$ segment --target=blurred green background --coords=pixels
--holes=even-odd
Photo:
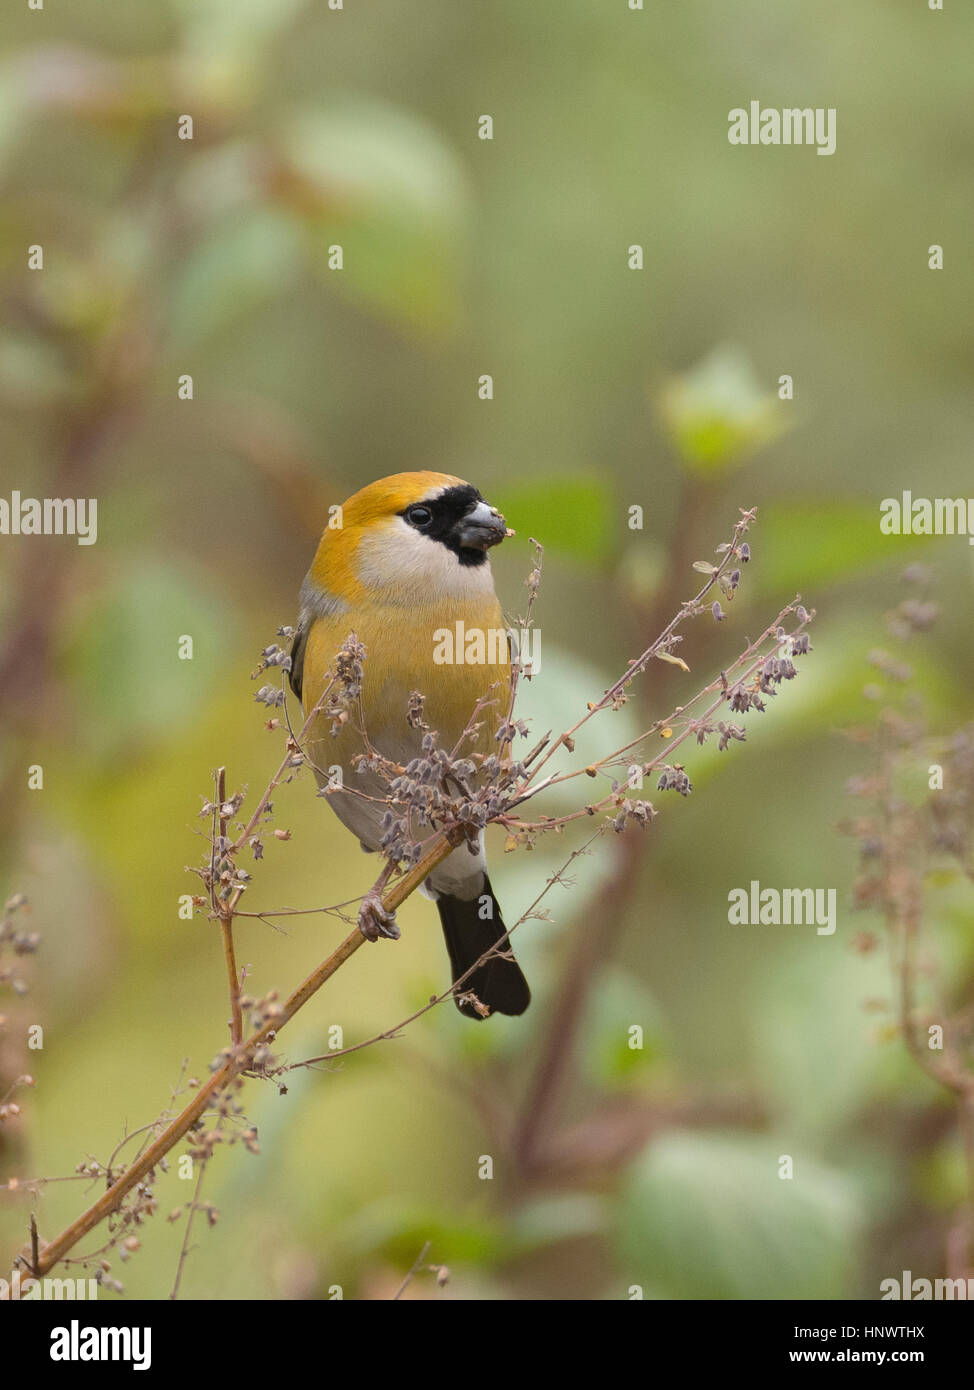
[[[0,1083],[28,1067],[38,1083],[0,1134],[0,1179],[68,1175],[165,1107],[184,1058],[199,1076],[225,1041],[225,978],[216,927],[176,916],[204,847],[197,811],[221,762],[233,787],[262,788],[280,753],[248,680],[259,650],[288,621],[328,506],[382,474],[428,467],[470,478],[519,532],[495,557],[499,590],[511,612],[522,606],[532,535],[547,545],[539,611],[544,666],[524,705],[538,733],[571,722],[697,586],[690,565],[728,537],[739,506],[758,506],[751,566],[723,625],[701,618],[681,650],[693,672],[655,668],[640,698],[655,719],[717,671],[798,591],[818,609],[813,654],[767,715],[750,717],[748,745],[688,752],[694,796],[649,793],[661,814],[649,831],[606,842],[516,940],[536,1001],[526,1018],[473,1027],[448,1006],[337,1067],[246,1091],[262,1154],[218,1153],[202,1191],[222,1217],[197,1229],[181,1292],[197,1298],[390,1297],[425,1241],[451,1282],[415,1279],[406,1297],[539,1298],[713,1297],[877,1297],[879,1280],[905,1269],[942,1275],[944,1235],[963,1188],[949,1102],[913,1069],[889,1024],[890,974],[884,952],[855,953],[854,846],[835,837],[846,778],[863,764],[836,731],[865,717],[866,662],[911,557],[935,562],[946,615],[927,645],[924,684],[943,728],[970,717],[972,550],[959,538],[916,543],[879,535],[878,502],[887,495],[966,496],[970,481],[974,189],[969,9],[931,13],[917,0],[650,5],[635,13],[622,1],[349,0],[341,12],[296,0],[104,0],[6,15],[0,88],[2,495],[98,497],[99,541],[0,537],[3,892],[26,891],[42,942],[26,998],[7,1000]],[[395,1023],[447,980],[436,914],[417,896],[401,912],[402,942],[363,950],[281,1038],[288,1059],[320,1053],[337,1023],[347,1046]],[[361,894],[370,870],[303,777],[275,798],[289,842],[270,841],[246,905],[314,907]],[[255,992],[289,988],[339,940],[340,923],[312,916],[237,932]],[[727,892],[752,880],[838,889],[839,931],[728,927]],[[837,108],[838,153],[728,145],[727,111],[750,102]],[[170,1172],[137,1255],[111,1265],[131,1296],[166,1296],[186,1220],[165,1222],[190,1186]],[[506,856],[497,837],[492,881],[512,921],[575,841]],[[50,1239],[98,1190],[77,1181],[46,1186],[38,1206],[41,1235]],[[27,1199],[2,1195],[0,1237],[12,1253],[26,1232]],[[640,717],[633,704],[591,746],[604,752]],[[45,1050],[26,1056],[18,1040],[30,1022],[44,1024]],[[44,270],[27,271],[27,246],[44,246]],[[945,246],[946,269],[927,269],[930,244]],[[778,1155],[794,1157],[795,1180],[778,1180]],[[26,789],[30,764],[44,766],[44,790]],[[194,660],[176,658],[180,635],[194,637]],[[794,377],[794,401],[778,400],[780,375]],[[194,139],[176,138],[181,114],[193,115]],[[477,139],[480,115],[493,116],[494,140]],[[630,1025],[644,1027],[643,1051],[627,1048]]]

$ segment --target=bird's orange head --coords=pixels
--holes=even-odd
[[[350,497],[329,521],[318,547],[306,584],[337,600],[352,604],[379,592],[413,593],[427,597],[490,585],[487,550],[510,534],[500,513],[486,502],[475,487],[455,476],[429,471],[399,473],[373,482]]]

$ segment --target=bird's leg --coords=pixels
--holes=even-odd
[[[370,890],[361,903],[358,916],[358,926],[364,937],[373,943],[381,937],[395,940],[400,938],[401,933],[396,920],[395,912],[390,912],[383,906],[380,894]]]
[[[386,865],[360,905],[358,916],[358,926],[363,935],[368,941],[375,942],[381,937],[394,940],[399,939],[401,935],[394,912],[385,908],[382,901],[382,891],[396,866],[390,861]]]

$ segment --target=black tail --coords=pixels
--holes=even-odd
[[[481,917],[481,894],[467,901],[440,893],[437,903],[450,960],[453,981],[457,980],[507,932],[489,881],[485,874],[482,895],[490,897],[492,916],[486,919]],[[512,953],[508,942],[501,949],[505,954],[496,956],[476,970],[464,982],[458,994],[471,991],[494,1012],[510,1015],[522,1015],[530,1002],[530,989]],[[467,1017],[478,1019],[483,1017],[471,1002],[458,1002],[457,1007]]]

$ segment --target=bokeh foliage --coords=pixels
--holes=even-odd
[[[852,851],[832,835],[856,753],[834,731],[864,717],[865,658],[915,554],[938,565],[945,613],[923,656],[919,680],[944,728],[969,715],[971,552],[961,539],[914,543],[879,535],[878,501],[903,489],[949,497],[970,491],[970,223],[970,12],[909,5],[650,5],[392,0],[335,11],[299,0],[105,0],[6,16],[0,91],[3,490],[99,497],[99,544],[0,538],[0,621],[11,667],[0,769],[6,886],[26,891],[45,939],[29,1004],[47,1031],[22,1121],[2,1134],[2,1175],[65,1174],[159,1112],[186,1056],[200,1072],[223,1042],[224,980],[214,927],[175,915],[202,846],[195,814],[217,763],[256,790],[277,756],[247,680],[257,651],[288,620],[327,505],[380,474],[426,466],[470,477],[518,529],[495,564],[504,600],[517,611],[533,535],[547,546],[541,608],[544,666],[525,703],[539,733],[597,696],[638,649],[668,592],[682,598],[743,504],[760,509],[745,586],[720,627],[699,627],[685,649],[692,676],[668,669],[651,688],[660,715],[800,589],[819,610],[810,665],[740,748],[689,755],[694,797],[663,797],[620,919],[620,939],[591,986],[562,1102],[559,1158],[586,1151],[588,1164],[526,1180],[475,1099],[482,1091],[523,1107],[571,943],[608,910],[615,848],[587,860],[517,944],[538,995],[530,1016],[477,1029],[442,1009],[397,1041],[251,1094],[263,1155],[217,1161],[205,1189],[223,1216],[191,1256],[183,1291],[201,1297],[389,1296],[425,1240],[453,1276],[442,1297],[667,1297],[868,1296],[902,1267],[941,1273],[943,1223],[961,1188],[946,1103],[882,1026],[890,985],[884,957],[853,952]],[[414,898],[403,913],[404,941],[363,951],[287,1037],[288,1057],[319,1053],[332,1023],[352,1041],[392,1024],[446,981],[431,909]],[[362,892],[369,868],[302,780],[277,798],[291,841],[272,845],[256,873],[260,905],[318,906]],[[838,153],[729,147],[725,113],[738,104],[812,102],[839,110]],[[750,880],[837,888],[840,930],[727,927],[726,893]],[[240,948],[258,990],[291,985],[336,940],[336,922],[310,917],[244,928]],[[167,1292],[182,1232],[163,1215],[187,1195],[168,1178],[154,1227],[120,1276],[134,1295]],[[513,917],[558,863],[562,842],[507,857],[496,842],[493,881]],[[45,1192],[40,1227],[49,1235],[82,1205],[83,1183]],[[27,1208],[10,1198],[0,1208],[4,1249],[20,1241]],[[45,766],[44,792],[24,791],[26,764]],[[930,242],[948,248],[944,273],[926,269]],[[26,247],[44,245],[44,272],[26,271]],[[778,1154],[795,1155],[795,1180],[777,1179]],[[482,1153],[495,1154],[495,1181],[477,1179]],[[642,1053],[623,1044],[631,1022],[644,1028]],[[494,115],[494,141],[476,139],[481,113]],[[780,374],[795,377],[795,401],[777,399]],[[194,660],[176,660],[179,635],[194,636]],[[176,139],[181,113],[194,115],[194,140]],[[645,269],[627,269],[630,244],[645,246]],[[180,374],[193,375],[194,400],[176,399]],[[495,399],[477,399],[480,374],[494,376]]]

